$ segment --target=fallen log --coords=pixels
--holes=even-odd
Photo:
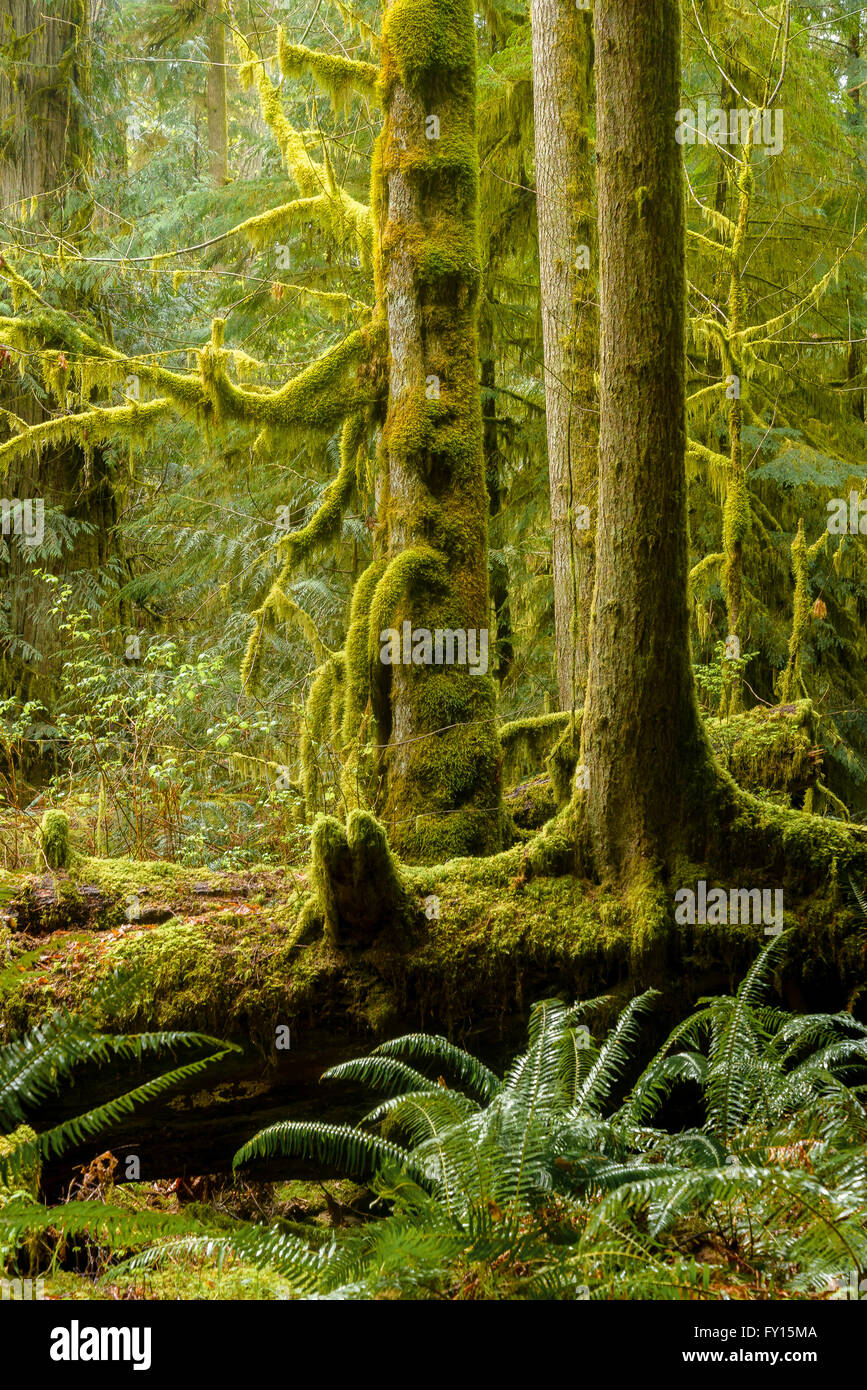
[[[121,1181],[128,1156],[137,1155],[143,1179],[229,1172],[233,1154],[256,1130],[281,1118],[354,1119],[371,1105],[370,1097],[319,1083],[324,1069],[401,1033],[422,1030],[446,1034],[497,1066],[522,1045],[529,1008],[538,998],[611,995],[611,1010],[651,983],[662,991],[653,1026],[657,1038],[702,995],[732,990],[766,940],[761,925],[673,925],[661,951],[652,959],[634,955],[631,907],[620,895],[557,872],[533,871],[522,846],[488,861],[463,860],[432,868],[403,869],[407,897],[398,919],[356,939],[332,941],[297,875],[279,871],[208,879],[174,867],[82,860],[66,879],[57,874],[51,913],[71,902],[72,930],[36,914],[0,928],[0,1042],[17,1034],[61,1004],[74,1010],[92,997],[95,983],[115,970],[131,972],[135,985],[100,1021],[109,1032],[188,1028],[237,1043],[242,1050],[205,1078],[135,1115],[45,1170],[44,1181],[54,1194],[67,1186],[75,1165],[108,1148],[118,1157]],[[780,999],[792,1008],[863,1008],[864,920],[847,886],[851,872],[867,881],[867,847],[838,823],[757,807],[742,836],[756,838],[754,884],[786,884],[789,941],[779,980]],[[130,1088],[138,1080],[106,1070],[86,1073],[30,1120],[40,1130]],[[784,860],[770,863],[760,837],[762,816],[789,816]],[[48,885],[21,877],[11,900],[35,902]],[[78,916],[78,901],[97,902],[81,888],[95,888],[104,899],[90,924]],[[125,920],[124,905],[134,892],[149,911],[135,920]],[[308,1176],[295,1165],[268,1167],[271,1177]]]

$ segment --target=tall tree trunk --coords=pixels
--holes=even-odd
[[[582,702],[586,680],[588,635],[593,587],[593,529],[575,525],[587,516],[578,512],[579,507],[593,509],[597,458],[597,403],[594,383],[598,328],[593,279],[595,237],[588,129],[592,87],[592,17],[578,10],[573,0],[531,0],[536,183],[546,415],[552,534],[555,631],[560,706],[565,711]]]
[[[741,394],[744,384],[739,335],[742,329],[746,304],[743,278],[753,185],[752,160],[752,128],[739,160],[737,220],[729,255],[728,325],[727,332],[728,350],[723,366],[728,382],[729,405],[728,410],[729,458],[726,473],[726,492],[723,510],[723,546],[725,557],[722,575],[728,621],[728,636],[738,638],[734,655],[739,655],[741,643],[746,635],[744,604],[744,549],[751,522],[751,504],[743,458],[743,411]],[[722,716],[740,712],[743,707],[741,674],[737,674],[723,690],[720,711]]]
[[[853,317],[851,290],[847,282],[846,295],[850,318],[850,342],[847,355],[847,379],[851,382],[857,382],[862,376],[863,365],[862,344],[860,340],[862,335],[862,322],[857,310],[858,300],[856,300],[856,311]],[[850,71],[856,74],[847,93],[854,103],[856,119],[860,119],[860,83],[857,77],[861,52],[861,35],[860,12],[856,11],[850,17],[850,28],[848,44]],[[865,399],[863,390],[854,389],[851,397],[853,414],[863,422],[865,418]]]
[[[495,686],[479,661],[469,664],[470,637],[478,657],[488,637],[487,513],[477,339],[477,314],[481,269],[478,235],[478,162],[476,138],[476,41],[472,0],[431,0],[420,12],[416,0],[395,0],[386,7],[383,29],[384,109],[374,200],[381,231],[381,287],[385,298],[389,346],[389,393],[384,438],[387,473],[386,515],[390,564],[374,595],[374,612],[402,636],[404,623],[430,634],[458,630],[467,634],[468,649],[462,664],[432,663],[430,652],[419,648],[419,664],[382,664],[373,692],[386,778],[385,818],[394,844],[407,858],[440,860],[456,854],[495,852],[501,841],[500,758],[495,722]]]
[[[480,382],[483,394],[483,440],[486,480],[489,503],[489,516],[492,526],[496,526],[496,519],[502,517],[501,456],[495,391],[496,376],[491,315],[488,311],[484,316],[485,328],[481,335]],[[496,674],[500,686],[508,675],[514,661],[514,642],[511,614],[508,567],[501,554],[495,559],[492,553],[489,562],[491,604],[496,623]]]
[[[78,103],[89,94],[89,14],[87,0],[56,0],[49,11],[35,0],[0,0],[0,22],[20,36],[31,35],[12,82],[6,74],[0,75],[0,107],[8,113],[9,138],[0,149],[0,203],[9,209],[38,197],[35,213],[20,216],[21,236],[26,245],[29,227],[49,223],[67,244],[75,241],[88,214],[87,203],[68,219],[64,216],[67,188],[83,189],[91,158],[90,137]],[[58,508],[75,522],[86,523],[59,559],[40,559],[41,566],[69,579],[82,572],[95,574],[108,557],[116,515],[114,497],[100,450],[86,460],[77,445],[71,444],[13,462],[3,483],[4,497],[42,501],[47,513]],[[52,657],[57,645],[56,625],[47,612],[49,591],[33,577],[34,556],[18,538],[6,537],[9,559],[0,567],[6,627],[0,660],[0,690],[7,695],[39,699],[50,706],[56,675]],[[5,406],[30,424],[48,417],[33,392],[24,391],[16,368],[7,364],[0,373],[0,398]]]
[[[226,183],[228,178],[228,127],[226,69],[225,18],[222,0],[207,0],[207,36],[209,61],[206,96],[210,176],[213,183],[219,187]]]
[[[589,785],[579,795],[595,872],[604,877],[628,878],[672,861],[701,801],[700,783],[717,773],[699,718],[690,660],[687,596],[688,557],[685,464],[685,233],[681,157],[675,138],[675,114],[680,104],[680,0],[609,0],[596,11],[597,142],[601,317],[599,486],[595,594],[590,633],[590,662],[580,755]]]

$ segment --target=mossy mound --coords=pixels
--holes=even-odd
[[[789,798],[803,798],[808,788],[815,785],[820,775],[822,763],[822,750],[817,745],[814,710],[809,700],[795,704],[770,708],[757,707],[746,713],[723,719],[706,719],[705,725],[710,741],[718,760],[740,786],[749,791],[765,790],[782,793]]]
[[[69,820],[66,814],[59,810],[48,810],[43,815],[41,822],[41,844],[45,859],[50,869],[55,870],[67,869],[72,857]]]

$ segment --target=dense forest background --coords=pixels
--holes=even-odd
[[[867,1287],[864,968],[867,907],[867,566],[865,11],[856,5],[742,0],[390,0],[384,5],[332,0],[0,0],[0,851],[0,1262],[9,1278],[48,1278],[53,1298],[858,1298]]]
[[[7,794],[2,839],[8,868],[25,862],[34,789],[70,813],[81,849],[231,867],[302,857],[315,811],[346,809],[340,776],[349,753],[308,693],[330,655],[344,648],[353,585],[383,550],[382,428],[371,418],[350,483],[321,515],[340,466],[340,421],[262,419],[246,407],[221,420],[177,396],[161,409],[157,368],[188,375],[219,317],[229,372],[251,395],[275,387],[370,323],[376,294],[364,216],[379,118],[374,96],[355,97],[346,76],[278,55],[278,35],[363,64],[375,56],[376,11],[152,4],[99,6],[86,18],[72,2],[44,20],[10,3],[1,79],[10,102],[3,133],[5,303],[6,497],[44,497],[44,535],[5,536],[2,629]],[[795,5],[782,61],[776,13],[711,3],[685,12],[683,107],[732,110],[770,80],[783,133],[781,151],[716,142],[685,144],[688,230],[688,377],[692,651],[702,704],[709,715],[811,699],[827,810],[865,811],[864,580],[860,534],[828,530],[828,502],[862,488],[864,289],[861,12]],[[583,679],[571,632],[587,621],[598,427],[591,44],[576,15],[569,68],[548,63],[536,93],[535,126],[564,128],[576,173],[542,153],[551,192],[539,235],[530,16],[525,7],[498,5],[479,13],[479,365],[489,517],[491,670],[502,722],[574,707]],[[106,346],[98,355],[39,332],[44,301]],[[571,267],[556,244],[560,234],[579,249]],[[293,133],[283,136],[270,103],[277,98]],[[539,7],[540,33],[555,18]]]

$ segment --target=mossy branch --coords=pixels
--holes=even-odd
[[[445,556],[430,547],[418,546],[402,552],[390,560],[373,593],[368,624],[368,653],[372,660],[378,657],[380,632],[391,626],[401,600],[415,586],[447,587],[448,574]]]
[[[14,436],[0,445],[0,471],[5,471],[13,459],[27,455],[40,456],[47,448],[54,448],[75,442],[87,455],[96,443],[122,434],[134,440],[139,438],[172,410],[172,402],[164,397],[142,404],[134,402],[124,406],[97,408],[75,414],[65,415],[27,427],[23,433]]]
[[[200,375],[192,373],[181,373],[129,356],[112,348],[81,329],[71,316],[40,301],[40,309],[26,318],[0,317],[0,334],[8,346],[29,351],[39,350],[48,344],[78,355],[81,363],[70,361],[70,365],[88,371],[94,385],[109,385],[130,373],[179,404],[189,407],[203,407],[206,400]],[[0,274],[8,276],[8,270],[0,269]],[[28,283],[21,277],[16,277],[20,283]]]
[[[380,71],[378,66],[372,63],[324,53],[299,45],[289,43],[281,26],[278,30],[278,65],[283,76],[290,79],[309,73],[317,84],[329,97],[338,113],[345,111],[355,94],[374,100]]]
[[[311,197],[326,191],[325,172],[310,159],[302,136],[291,124],[285,114],[278,90],[268,76],[265,60],[258,58],[243,36],[236,32],[234,41],[241,60],[239,75],[242,87],[248,89],[255,83],[263,118],[281,150],[285,166],[304,197]]]
[[[367,402],[367,396],[356,386],[347,384],[346,377],[362,356],[366,342],[365,332],[359,328],[328,350],[306,369],[275,390],[254,390],[245,388],[230,381],[224,369],[222,351],[208,346],[203,350],[203,375],[209,378],[222,413],[241,419],[284,428],[324,431],[333,429],[340,420],[359,411]]]
[[[725,560],[725,556],[723,552],[709,554],[690,570],[688,577],[690,592],[694,592],[698,585],[719,569]]]
[[[792,325],[822,298],[832,282],[836,282],[842,262],[867,230],[867,222],[854,235],[850,244],[835,260],[825,275],[820,278],[811,288],[808,294],[783,313],[769,320],[743,329],[734,335],[741,343],[766,344],[777,341],[769,335]]]
[[[780,699],[784,705],[794,700],[799,687],[804,688],[801,676],[801,652],[804,638],[811,619],[811,611],[809,598],[808,561],[803,519],[799,519],[797,532],[791,546],[793,572],[795,581],[793,623],[789,646],[788,662],[780,683]]]
[[[357,582],[353,591],[345,649],[346,663],[346,683],[342,735],[344,744],[348,744],[357,734],[369,698],[370,686],[370,672],[369,631],[370,613],[376,587],[386,570],[388,562],[383,556],[369,565]]]

